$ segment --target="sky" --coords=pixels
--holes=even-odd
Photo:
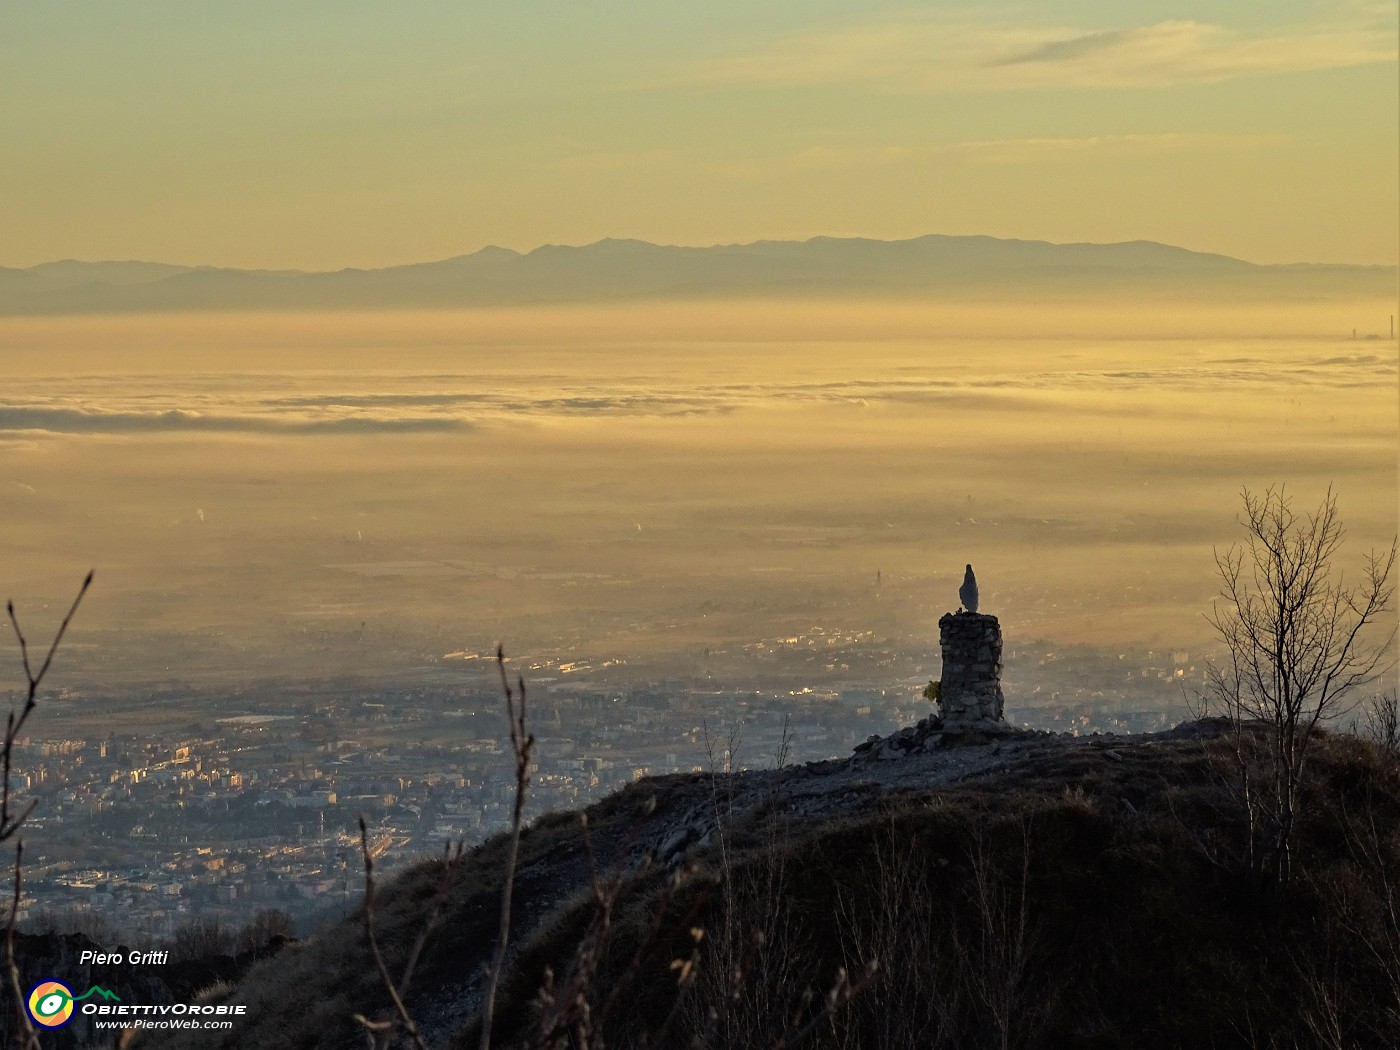
[[[621,236],[692,245],[837,235],[901,238],[935,232],[1074,241],[1156,240],[1263,262],[1400,262],[1400,129],[1396,4],[1366,0],[1047,0],[1037,3],[893,3],[880,0],[712,0],[704,4],[464,0],[67,0],[4,6],[0,20],[0,265],[21,267],[61,258],[127,259],[264,268],[373,267],[450,257],[493,244],[519,249]]]

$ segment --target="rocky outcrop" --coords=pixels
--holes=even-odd
[[[955,748],[975,746],[1008,739],[1032,739],[1055,735],[1048,732],[1015,727],[1003,722],[979,721],[945,726],[940,716],[931,715],[912,726],[904,727],[884,737],[873,735],[863,743],[855,747],[852,761],[888,761],[911,755]]]

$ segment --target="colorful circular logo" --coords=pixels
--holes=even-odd
[[[35,985],[30,991],[27,1002],[29,1012],[34,1021],[43,1027],[58,1028],[67,1024],[71,1018],[74,1011],[74,1000],[71,990],[62,983],[52,980],[47,980]]]

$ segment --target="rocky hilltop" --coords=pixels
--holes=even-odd
[[[1149,736],[1076,738],[991,725],[953,732],[935,715],[884,739],[872,739],[848,758],[761,771],[663,776],[641,781],[580,812],[542,816],[521,837],[507,967],[497,1001],[493,1046],[668,1046],[997,1047],[1400,1046],[1400,931],[1386,905],[1400,889],[1400,770],[1392,753],[1347,735],[1327,736],[1319,746],[1297,844],[1303,875],[1282,899],[1262,893],[1240,865],[1243,832],[1230,788],[1232,738],[1224,724],[1206,720]],[[404,998],[427,1047],[475,1047],[486,972],[495,939],[508,838],[501,836],[468,853],[446,885],[442,861],[425,862],[379,888],[375,927],[390,973],[398,979],[425,923],[437,915]],[[214,997],[248,1006],[233,1032],[140,1036],[139,1047],[349,1048],[367,1045],[355,1016],[390,1018],[389,997],[370,957],[363,920],[352,917],[262,962]]]

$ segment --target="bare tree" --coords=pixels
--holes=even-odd
[[[255,952],[266,948],[278,938],[289,939],[294,938],[296,925],[294,917],[285,910],[273,908],[259,908],[236,935],[234,946],[237,952]]]
[[[1222,589],[1207,618],[1226,646],[1224,662],[1209,664],[1203,706],[1228,716],[1234,728],[1235,752],[1248,824],[1248,857],[1251,873],[1281,889],[1290,880],[1291,844],[1300,788],[1315,733],[1321,724],[1347,711],[1357,691],[1381,677],[1393,666],[1394,626],[1387,631],[1377,623],[1391,608],[1397,546],[1365,556],[1360,581],[1349,585],[1335,562],[1345,536],[1330,486],[1315,511],[1301,516],[1282,485],[1259,494],[1242,491],[1244,542],[1214,553]]]
[[[1361,736],[1377,746],[1392,764],[1400,763],[1400,693],[1393,689],[1389,692],[1375,695],[1362,704],[1362,723],[1358,728]]]
[[[962,976],[987,1046],[1002,1050],[1035,1044],[1037,1030],[1050,1010],[1044,990],[1034,987],[1037,923],[1030,903],[1033,829],[1030,817],[1024,817],[1020,825],[1019,866],[998,864],[988,831],[981,825],[973,825],[968,850],[971,876],[966,890],[971,907],[965,914],[972,928],[964,929],[956,914],[952,929],[955,955],[964,962]]]
[[[0,843],[14,838],[16,847],[11,904],[4,934],[4,950],[17,1024],[22,1046],[37,1050],[39,1043],[27,1012],[15,950],[15,936],[22,893],[22,870],[23,840],[17,836],[38,802],[33,798],[20,810],[12,799],[11,782],[13,753],[21,731],[38,704],[39,689],[52,664],[56,652],[94,576],[93,571],[89,571],[52,640],[46,655],[36,672],[30,658],[28,643],[20,626],[13,601],[7,601],[7,614],[18,644],[27,687],[24,705],[17,713],[13,708],[9,713],[0,758]]]
[[[235,932],[217,917],[206,918],[193,918],[174,929],[170,943],[172,957],[178,961],[195,961],[233,953],[235,945]]]

